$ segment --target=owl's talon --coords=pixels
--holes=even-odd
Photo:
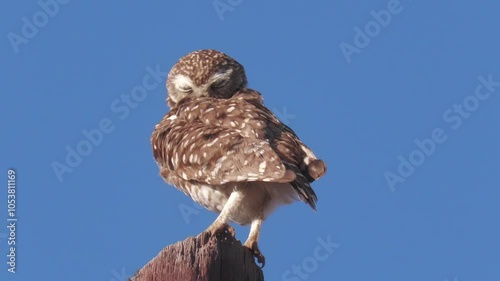
[[[246,242],[244,246],[249,249],[255,258],[257,258],[257,262],[261,264],[260,268],[264,268],[265,264],[265,258],[260,251],[260,250],[258,247],[256,242],[252,242],[250,247]]]
[[[235,234],[235,229],[231,226],[227,224],[226,231],[233,237],[235,237],[236,233]]]
[[[212,225],[207,228],[204,232],[206,232],[210,234],[210,236],[214,236],[226,232],[232,236],[233,237],[235,237],[235,229],[228,224],[226,223],[213,223]]]

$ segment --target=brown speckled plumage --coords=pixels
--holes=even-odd
[[[180,60],[169,73],[167,84],[169,95],[167,99],[171,109],[155,128],[151,138],[154,156],[163,178],[209,210],[220,213],[219,217],[208,230],[215,233],[225,226],[228,220],[243,224],[252,223],[251,233],[245,245],[249,247],[263,263],[263,257],[258,250],[257,241],[261,222],[278,206],[291,203],[296,200],[303,200],[314,209],[317,198],[310,184],[326,173],[326,164],[317,158],[307,146],[301,142],[292,129],[280,122],[276,116],[264,105],[261,94],[245,87],[247,82],[243,67],[229,56],[214,50],[201,50],[187,55]]]

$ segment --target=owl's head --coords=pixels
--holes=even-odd
[[[226,99],[231,97],[239,90],[246,87],[247,80],[243,66],[235,60],[224,53],[214,50],[200,50],[188,54],[180,59],[173,67],[169,73],[167,80],[167,89],[168,93],[167,102],[170,107],[174,106],[182,100],[186,98],[207,97]]]

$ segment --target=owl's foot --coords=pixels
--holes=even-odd
[[[229,233],[232,237],[235,237],[235,229],[228,224],[226,223],[221,223],[217,221],[216,221],[210,225],[204,232],[206,232],[210,234],[210,236],[213,236],[224,233],[225,232]]]
[[[264,268],[265,264],[265,258],[260,251],[260,250],[258,247],[257,242],[251,242],[247,241],[244,245],[246,247],[250,250],[255,258],[257,258],[258,263],[262,264],[261,265],[261,268]]]

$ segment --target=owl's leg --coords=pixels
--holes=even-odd
[[[250,249],[250,250],[257,259],[258,262],[262,264],[262,269],[265,265],[265,258],[260,251],[257,244],[259,237],[261,226],[263,220],[261,219],[257,219],[253,221],[252,222],[250,232],[248,238],[244,244],[244,246]]]
[[[235,235],[235,229],[228,224],[230,214],[235,212],[239,206],[242,200],[243,196],[240,191],[233,191],[229,197],[221,212],[217,218],[204,232],[209,232],[211,236],[222,233],[226,230],[234,237]]]

